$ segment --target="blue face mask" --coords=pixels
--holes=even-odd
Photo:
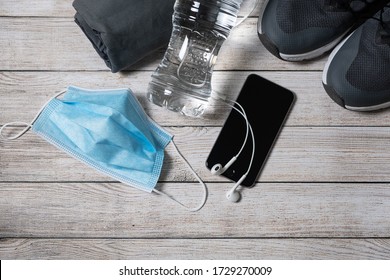
[[[147,116],[138,101],[128,89],[102,90],[96,91],[83,89],[71,86],[67,90],[62,99],[56,99],[61,93],[48,101],[31,124],[25,124],[27,128],[14,137],[6,138],[12,140],[20,137],[30,128],[40,136],[55,146],[99,171],[121,182],[148,192],[164,193],[155,189],[163,164],[165,147],[172,141],[173,136],[164,130]],[[204,205],[207,195],[206,186],[191,168],[194,174],[204,187],[204,198],[200,206],[189,210],[197,211]],[[19,122],[5,124],[1,129],[0,134],[4,137],[2,133],[5,127]],[[172,199],[184,206],[183,204],[170,197]]]

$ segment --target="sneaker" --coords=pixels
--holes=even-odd
[[[272,54],[281,59],[289,61],[300,61],[315,58],[330,50],[368,18],[372,16],[388,2],[388,0],[266,0],[258,21],[258,35],[262,43]]]
[[[327,62],[323,74],[323,84],[325,89],[328,94],[337,104],[348,109],[358,111],[370,111],[385,108],[390,106],[390,3],[380,11],[372,18],[368,20],[357,29],[334,49]]]

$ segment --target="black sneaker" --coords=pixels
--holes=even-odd
[[[390,3],[373,17],[368,20],[336,47],[330,56],[325,66],[323,74],[323,84],[326,91],[331,98],[341,106],[351,110],[360,111],[370,111],[385,108],[390,106]]]
[[[355,29],[367,19],[373,15],[386,4],[389,0],[266,0],[258,21],[258,34],[261,41],[266,48],[273,54],[279,58],[289,61],[300,61],[314,58],[319,56],[336,46],[343,38]]]

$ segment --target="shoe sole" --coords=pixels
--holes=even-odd
[[[386,102],[378,105],[373,106],[361,107],[357,107],[347,106],[346,104],[345,108],[352,111],[365,112],[374,111],[388,108],[389,106],[390,108],[390,102]]]
[[[259,38],[262,43],[267,50],[275,56],[279,58],[280,59],[291,62],[297,62],[301,61],[310,60],[319,57],[334,48],[344,37],[348,32],[345,33],[338,38],[330,43],[322,47],[312,51],[306,53],[298,54],[289,54],[281,53],[278,49],[276,45],[264,34],[258,33]]]
[[[338,44],[334,50],[331,53],[324,67],[322,77],[322,83],[325,90],[331,99],[335,102],[342,107],[347,109],[345,102],[343,99],[332,87],[328,86],[327,81],[327,75],[329,68],[329,67],[335,56],[340,49],[353,33],[350,34],[350,35],[345,38],[342,42]]]
[[[324,88],[326,92],[332,100],[342,107],[349,110],[353,111],[364,112],[373,111],[383,109],[390,107],[390,102],[382,103],[377,105],[369,106],[359,106],[359,107],[347,105],[341,96],[331,87],[327,84],[327,74],[329,70],[329,67],[332,61],[337,53],[340,49],[350,37],[354,33],[352,33],[342,41],[331,53],[324,67],[322,78],[322,83]]]

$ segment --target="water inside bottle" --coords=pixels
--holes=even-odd
[[[218,1],[202,0],[198,1],[186,0],[177,0],[175,6],[175,12],[173,16],[173,28],[170,41],[163,59],[153,74],[148,90],[148,99],[155,104],[166,108],[170,110],[194,117],[201,116],[206,108],[211,94],[211,80],[213,68],[216,62],[219,50],[228,36],[231,29],[234,25],[241,0],[226,0]]]

